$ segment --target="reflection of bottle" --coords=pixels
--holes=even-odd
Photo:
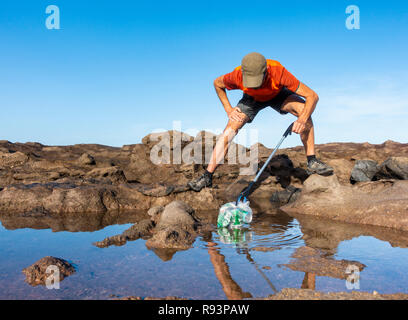
[[[251,232],[247,229],[233,228],[235,229],[223,228],[219,228],[218,233],[220,237],[220,241],[225,244],[233,244],[238,247],[241,247],[246,245],[250,242],[252,241],[252,232]]]

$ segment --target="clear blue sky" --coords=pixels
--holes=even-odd
[[[314,116],[318,143],[345,141],[381,143],[389,139],[407,143],[408,91],[406,87],[408,82],[408,3],[404,1],[255,1],[144,1],[4,0],[0,2],[0,100],[2,112],[0,138],[16,142],[37,141],[51,146],[81,143],[97,143],[116,146],[140,142],[142,137],[156,129],[171,129],[174,120],[182,121],[182,130],[193,129],[221,130],[228,119],[212,87],[213,79],[234,69],[246,53],[257,51],[269,58],[279,60],[291,73],[319,93],[320,101]],[[289,116],[281,116],[272,110],[264,110],[247,129],[259,129],[259,141],[272,147],[293,119]],[[358,5],[361,11],[361,29],[350,31],[345,28],[346,7],[352,4]],[[61,30],[48,30],[45,26],[45,8],[52,3],[60,8]],[[230,98],[234,106],[242,94],[231,91]],[[299,139],[292,136],[286,145],[299,145]]]

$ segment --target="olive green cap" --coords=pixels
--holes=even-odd
[[[243,86],[247,88],[257,88],[261,86],[263,82],[264,74],[267,69],[267,63],[265,57],[258,53],[254,52],[245,56],[242,60],[241,66],[243,78]]]

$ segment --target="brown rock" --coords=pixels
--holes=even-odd
[[[346,222],[388,227],[408,231],[408,181],[395,181],[395,180],[359,183],[353,186],[347,185],[340,185],[336,176],[324,177],[313,174],[305,183],[302,192],[297,201],[282,207],[280,209],[289,214],[299,214],[312,215]]]
[[[46,285],[46,278],[53,274],[52,270],[48,275],[47,272],[47,268],[50,266],[55,266],[59,269],[60,281],[61,281],[66,277],[74,273],[75,273],[75,269],[70,263],[63,259],[49,256],[48,256],[39,260],[32,265],[26,268],[22,271],[26,276],[26,282],[33,286],[42,285]]]

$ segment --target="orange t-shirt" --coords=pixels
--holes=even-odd
[[[234,71],[223,76],[223,80],[225,85],[228,90],[234,90],[239,89],[250,96],[251,96],[257,101],[264,102],[272,99],[277,96],[284,86],[291,91],[296,92],[301,82],[282,66],[278,61],[271,60],[267,59],[267,75],[261,87],[257,89],[245,88],[243,84],[241,66],[237,67]]]

